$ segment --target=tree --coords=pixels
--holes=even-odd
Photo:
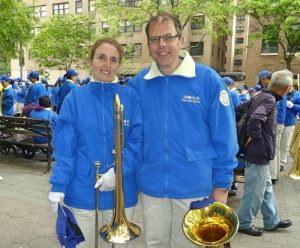
[[[103,29],[102,34],[103,36],[118,37],[122,34],[122,29],[124,29],[124,21],[133,25],[144,25],[150,17],[161,11],[167,11],[176,15],[179,17],[184,29],[195,16],[196,14],[203,14],[210,20],[198,24],[203,25],[201,31],[201,41],[206,35],[210,35],[214,38],[227,34],[228,30],[226,24],[226,19],[230,13],[230,1],[226,0],[222,1],[216,0],[206,1],[208,0],[159,0],[155,1],[151,0],[110,0],[108,5],[108,0],[97,0],[96,5],[98,11],[101,19],[105,21],[109,28]],[[199,22],[203,22],[200,18]]]
[[[287,69],[291,70],[291,63],[294,58],[296,53],[300,51],[300,0],[249,0],[237,7],[236,12],[240,14],[242,13],[250,15],[253,19],[257,21],[258,26],[251,26],[251,37],[254,41],[261,38],[264,44],[268,46],[280,46],[283,52],[283,57],[285,61]]]
[[[29,42],[32,37],[32,31],[34,26],[35,20],[33,12],[33,8],[28,7],[23,1],[17,0],[0,0],[0,35],[1,39],[0,46],[0,59],[5,62],[8,63],[11,58],[18,56],[23,54],[23,47]]]
[[[34,39],[32,43],[32,48],[30,49],[30,53],[35,60],[43,67],[63,69],[62,67],[66,70],[70,68],[75,63],[79,63],[85,67],[87,64],[87,56],[89,47],[94,39],[96,31],[95,28],[95,22],[92,17],[85,15],[55,15],[42,25],[40,32]],[[76,66],[78,69],[79,65]]]

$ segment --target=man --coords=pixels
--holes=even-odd
[[[150,67],[143,70],[131,80],[128,84],[136,89],[140,95],[144,121],[144,159],[137,176],[139,189],[142,193],[143,216],[145,235],[145,247],[195,247],[184,235],[182,229],[182,223],[184,216],[189,209],[191,202],[202,199],[210,195],[222,203],[226,203],[228,194],[233,178],[233,170],[238,164],[235,156],[238,151],[234,113],[226,85],[217,73],[207,66],[196,64],[186,51],[181,51],[184,41],[182,34],[182,27],[177,17],[167,13],[162,13],[156,16],[151,17],[146,27],[149,52],[154,61]]]
[[[65,97],[67,96],[72,89],[76,87],[76,83],[77,77],[79,74],[76,70],[72,69],[68,69],[65,75],[64,76],[64,80],[61,86],[58,91],[58,102],[57,113],[59,113]]]
[[[246,163],[245,176],[244,193],[240,203],[238,214],[240,222],[239,231],[246,234],[254,236],[260,236],[263,234],[262,230],[253,226],[252,222],[260,209],[263,216],[264,226],[265,230],[272,231],[278,228],[286,228],[292,225],[291,220],[280,220],[279,214],[272,187],[271,177],[269,171],[269,162],[275,157],[276,135],[276,123],[277,111],[276,102],[286,95],[292,84],[293,77],[292,73],[286,70],[283,70],[273,73],[268,89],[263,89],[259,95],[255,96],[248,111],[250,117],[246,129],[249,136],[244,149],[244,154]],[[236,108],[236,113],[238,119],[241,115],[248,104],[243,104]]]
[[[14,114],[14,108],[15,102],[14,95],[14,91],[12,87],[10,78],[6,75],[2,75],[0,78],[3,88],[2,103],[2,114],[5,116],[13,116]]]
[[[260,86],[265,89],[268,88],[268,85],[270,81],[272,74],[270,71],[266,70],[261,70],[263,71],[260,71],[258,76],[259,80],[258,85],[262,85]]]
[[[300,111],[300,92],[293,88],[287,94],[285,101],[286,112],[284,121],[284,125],[280,142],[280,168],[282,171],[285,166],[286,166],[288,153],[291,140],[295,127]]]
[[[30,86],[26,97],[25,100],[24,106],[28,105],[33,103],[38,104],[39,97],[47,95],[46,94],[45,86],[39,81],[39,72],[37,71],[32,71],[28,76],[28,80],[32,83]]]
[[[229,90],[229,93],[231,97],[234,108],[238,105],[240,104],[239,94],[235,87],[234,80],[229,77],[223,77],[223,79],[227,86]]]
[[[242,85],[238,87],[237,90],[239,95],[240,103],[243,103],[249,100],[250,98],[247,91],[246,91],[244,86]]]
[[[16,113],[21,113],[24,106],[25,98],[27,94],[27,88],[25,84],[25,83],[21,77],[19,77],[16,79],[17,87],[17,91],[16,108]]]

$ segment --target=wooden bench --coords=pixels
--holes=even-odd
[[[16,117],[0,116],[0,149],[1,153],[6,154],[12,149],[16,152],[21,151],[25,158],[30,159],[34,156],[36,151],[41,150],[47,154],[47,173],[51,167],[52,155],[52,148],[51,144],[52,134],[50,123],[48,120],[27,118],[25,117]],[[47,143],[36,143],[32,138],[32,136],[41,137],[47,138]]]

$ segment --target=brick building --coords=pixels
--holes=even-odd
[[[199,42],[202,37],[201,30],[202,26],[195,22],[197,18],[201,18],[205,23],[205,17],[201,14],[195,17],[195,21],[192,20],[183,30],[183,34],[185,38],[185,45],[186,49],[192,55],[196,62],[208,65],[212,67],[219,72],[224,70],[225,56],[225,38],[223,37],[214,42],[212,40],[210,36],[205,36],[201,42]],[[78,14],[78,15],[83,14],[95,15],[96,18],[101,20],[97,22],[98,28],[107,29],[108,27],[105,22],[98,17],[95,11],[95,0],[36,0],[34,6],[36,16],[40,19],[40,23],[35,28],[35,34],[39,33],[41,26],[41,24],[53,15]],[[121,74],[134,74],[140,70],[150,65],[152,60],[148,53],[146,36],[144,30],[145,26],[134,26],[129,23],[125,22],[122,28],[123,35],[118,38],[119,43],[124,45],[129,43],[133,44],[133,56],[123,64]],[[31,70],[38,70],[40,69],[33,59],[31,59],[27,49],[25,52],[25,63],[22,72],[24,78]],[[12,76],[15,77],[21,74],[18,60],[12,60],[11,65]],[[57,77],[63,75],[64,71],[46,69],[50,76],[50,82],[56,80]],[[87,71],[80,70],[80,79],[85,77],[90,73]],[[26,0],[28,5],[32,5],[32,0]],[[130,1],[130,3],[135,2],[134,0],[123,0],[126,1]]]

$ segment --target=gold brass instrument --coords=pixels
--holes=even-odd
[[[123,129],[124,125],[123,116],[123,106],[120,102],[118,94],[116,94],[114,100],[114,139],[115,149],[113,152],[115,157],[116,175],[116,182],[114,194],[114,208],[113,221],[105,225],[100,229],[99,233],[102,239],[103,239],[107,242],[114,244],[120,244],[128,242],[133,240],[139,237],[141,233],[140,227],[133,223],[128,222],[125,214],[124,201],[123,187],[122,172],[122,151],[124,144],[124,140]]]
[[[95,198],[96,202],[95,213],[95,248],[98,248],[98,216],[99,212],[98,207],[99,189],[97,187],[95,190]],[[101,176],[99,173],[100,162],[99,161],[95,161],[94,166],[95,164],[96,172],[95,179],[95,183],[97,183]]]
[[[239,224],[238,216],[233,209],[225,205],[218,202],[214,202],[204,208],[189,210],[185,216],[182,224],[184,233],[187,238],[192,242],[197,245],[207,247],[219,247],[217,248],[227,247],[226,245],[234,236],[237,233]]]
[[[288,176],[294,179],[300,180],[300,120],[298,120],[295,128],[293,134],[290,144],[290,146],[289,151],[293,158],[293,164],[289,173],[288,172]]]

